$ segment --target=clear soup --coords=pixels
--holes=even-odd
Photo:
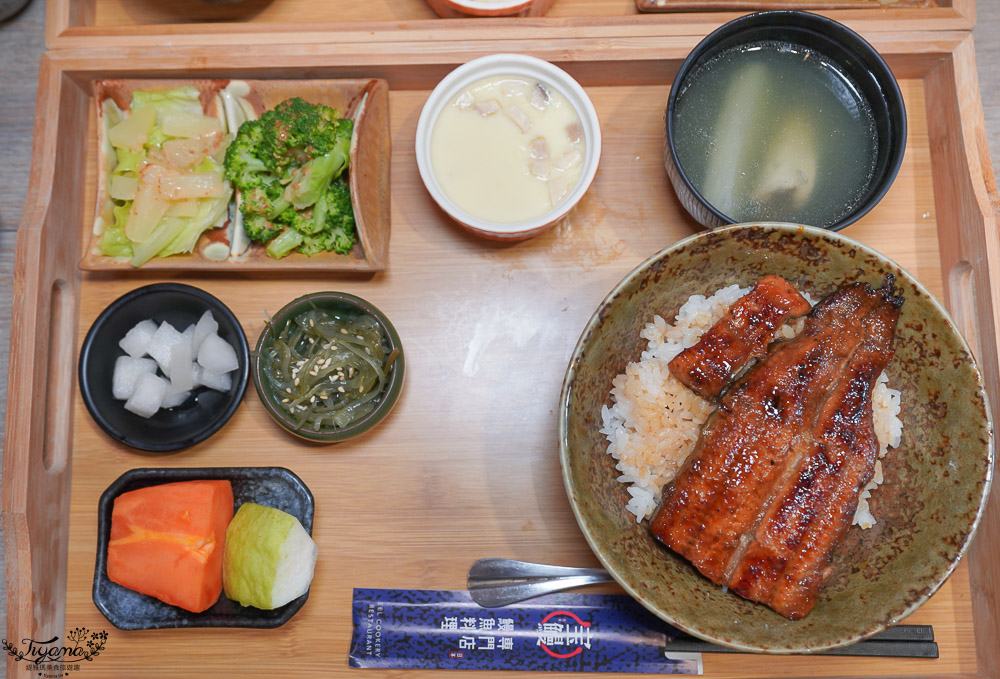
[[[704,199],[733,221],[784,221],[824,227],[833,225],[851,213],[863,197],[874,173],[878,138],[871,107],[852,80],[821,54],[799,45],[772,41],[745,44],[719,53],[690,72],[675,102],[672,132],[679,164]]]

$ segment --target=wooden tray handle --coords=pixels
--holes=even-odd
[[[78,285],[72,254],[46,253],[37,230],[23,229],[19,235],[15,289],[15,307],[12,319],[12,345],[22,345],[13,354],[23,358],[10,366],[8,416],[3,482],[4,508],[2,519],[7,567],[8,620],[6,638],[19,647],[27,637],[41,641],[63,635],[67,558],[72,428],[76,376],[75,355]],[[42,267],[43,276],[26,275],[24,268]]]
[[[59,87],[47,87],[54,74],[49,60],[42,58],[31,186],[19,228],[14,279],[14,300],[11,327],[11,356],[17,359],[9,365],[7,423],[4,456],[2,525],[6,560],[7,614],[6,640],[22,648],[26,638],[44,641],[64,634],[73,416],[76,385],[75,346],[80,283],[77,265],[82,238],[75,201],[52,201],[53,188],[82,197],[84,178],[73,169],[81,165],[69,157],[83,152],[83,145],[57,146],[54,134],[42,134],[42,126],[58,125],[60,138],[84,139],[87,130],[86,95],[75,87],[60,101]],[[7,657],[10,676],[19,676],[25,665]]]

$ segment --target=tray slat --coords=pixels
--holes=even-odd
[[[563,370],[578,335],[593,309],[622,276],[653,252],[696,230],[673,196],[661,165],[662,119],[669,83],[696,36],[677,36],[667,41],[641,34],[630,38],[517,39],[504,46],[562,63],[588,88],[602,122],[606,148],[596,182],[580,206],[558,228],[527,242],[504,246],[471,237],[444,219],[419,182],[411,145],[417,116],[430,88],[450,67],[496,48],[488,39],[433,45],[416,42],[357,45],[277,46],[262,65],[258,48],[176,48],[156,54],[141,49],[64,51],[43,59],[35,169],[21,237],[15,295],[18,305],[11,359],[30,367],[39,335],[32,305],[51,285],[50,269],[32,264],[45,247],[76,256],[91,213],[95,145],[73,145],[68,138],[87,117],[91,79],[159,74],[172,77],[385,77],[389,82],[392,138],[393,234],[389,269],[366,280],[330,280],[317,276],[253,280],[252,295],[246,278],[199,275],[186,280],[217,295],[238,314],[251,340],[261,331],[266,312],[311,289],[341,289],[370,299],[390,316],[403,338],[410,373],[400,403],[384,424],[355,442],[319,449],[298,444],[273,425],[252,393],[220,434],[190,451],[154,460],[166,466],[263,465],[279,460],[306,480],[316,496],[315,532],[322,554],[308,605],[284,628],[265,632],[224,630],[126,634],[115,630],[93,668],[103,676],[127,676],[141,666],[162,676],[239,672],[240,676],[345,675],[352,586],[460,588],[470,562],[486,555],[586,566],[596,564],[568,508],[557,463],[556,408]],[[903,31],[872,38],[901,79],[911,122],[907,152],[899,177],[882,204],[844,232],[890,255],[951,305],[968,329],[979,318],[977,351],[998,404],[997,352],[993,300],[998,293],[996,193],[984,147],[971,40],[966,33],[940,33],[932,40]],[[52,512],[37,491],[43,482],[70,483],[69,467],[53,477],[40,473],[37,454],[42,423],[32,378],[13,369],[2,516],[10,549],[8,639],[39,629],[61,633],[62,626],[109,627],[91,603],[97,497],[126,469],[151,465],[150,458],[124,450],[102,435],[73,391],[72,496],[69,507]],[[937,660],[706,656],[708,676],[997,675],[998,634],[987,618],[997,607],[996,573],[1000,503],[995,496],[969,556],[940,591],[907,622],[934,625],[942,656]],[[74,293],[77,340],[108,302],[156,275],[114,276],[60,270]],[[961,280],[950,272],[966,261],[976,295],[959,294]],[[10,675],[24,668],[9,660]],[[65,592],[58,569],[67,572]]]
[[[239,4],[213,5],[200,0],[176,0],[166,3],[149,0],[48,0],[46,39],[48,48],[149,45],[149,39],[169,37],[172,44],[203,45],[236,44],[282,44],[445,40],[459,38],[577,37],[595,30],[606,36],[619,34],[678,35],[703,35],[745,12],[725,2],[702,2],[703,8],[716,7],[713,11],[639,15],[635,0],[557,0],[545,18],[488,18],[439,19],[423,0],[247,0]],[[893,6],[873,8],[822,10],[825,14],[860,31],[929,30],[971,30],[975,23],[975,0],[928,0],[928,6]]]
[[[906,10],[912,8],[940,7],[936,0],[636,0],[636,7],[641,12],[719,11],[723,9],[730,10],[747,10],[796,9],[816,11],[843,9],[879,9]]]

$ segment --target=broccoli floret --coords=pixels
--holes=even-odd
[[[292,208],[290,203],[284,197],[284,189],[277,181],[256,186],[243,193],[241,203],[241,210],[245,216],[256,215],[264,216],[271,220],[278,219],[281,214]]]
[[[258,186],[264,183],[274,181],[275,177],[268,166],[257,155],[257,149],[261,146],[262,134],[259,121],[252,120],[246,122],[240,127],[238,135],[230,144],[226,152],[224,162],[225,176],[236,186],[245,191]]]
[[[277,216],[274,221],[279,224],[285,225],[294,229],[305,235],[316,232],[315,225],[313,221],[313,214],[312,209],[302,211],[298,211],[291,207],[289,207]]]
[[[291,179],[286,191],[286,198],[299,210],[315,204],[326,191],[331,181],[339,177],[348,164],[349,160],[350,141],[348,137],[340,141],[330,152],[309,161],[294,170],[291,175]]]
[[[284,227],[276,224],[262,215],[256,214],[244,214],[243,227],[250,239],[257,242],[265,243],[272,240],[280,234]]]
[[[341,254],[348,254],[357,240],[355,219],[348,185],[344,181],[333,181],[324,197],[314,207],[314,220],[322,207],[323,230],[307,235],[299,250],[304,254],[311,255],[321,251],[331,251]]]
[[[297,97],[286,100],[260,117],[263,135],[261,159],[280,174],[284,175],[291,166],[297,166],[330,152],[345,139],[349,144],[353,131],[353,120],[340,118],[339,112],[327,106],[311,104]]]
[[[327,229],[333,234],[332,245],[329,249],[341,254],[348,254],[357,240],[356,224],[349,187],[346,182],[336,181],[331,184],[326,197],[328,213],[326,217]]]
[[[324,250],[348,253],[356,240],[349,190],[341,177],[348,166],[353,125],[352,120],[339,118],[339,113],[330,107],[310,104],[297,97],[283,102],[254,121],[248,121],[242,125],[227,151],[224,163],[225,175],[241,192],[241,211],[244,217],[244,227],[251,240],[269,242],[268,255],[280,257],[297,248],[308,254]]]

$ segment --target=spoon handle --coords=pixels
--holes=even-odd
[[[610,582],[614,580],[605,570],[597,568],[579,568],[547,565],[499,558],[489,558],[476,561],[469,571],[467,587],[474,601],[483,607],[500,607],[553,592],[604,582]]]

